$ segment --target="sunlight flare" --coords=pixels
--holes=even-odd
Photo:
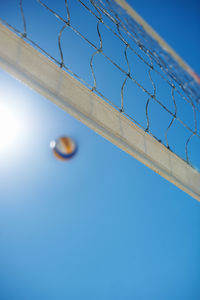
[[[7,147],[12,146],[17,142],[17,137],[19,136],[20,130],[20,121],[12,110],[5,106],[0,104],[0,150],[6,149]]]

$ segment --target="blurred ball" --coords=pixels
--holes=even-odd
[[[50,145],[56,158],[60,159],[61,160],[67,160],[73,157],[75,154],[77,150],[77,145],[73,139],[69,137],[61,137],[56,140],[51,142]]]

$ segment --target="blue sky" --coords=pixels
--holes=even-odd
[[[17,140],[3,151],[0,156],[0,300],[68,299],[73,300],[82,299],[117,300],[142,299],[166,300],[170,299],[183,300],[189,299],[196,300],[200,298],[200,237],[199,233],[200,223],[200,206],[198,202],[86,127],[50,102],[0,70],[0,101],[20,120],[21,128]],[[128,1],[136,10],[196,71],[200,74],[199,53],[200,44],[199,37],[200,22],[198,17],[199,5],[198,1],[150,1]],[[50,140],[64,134],[74,137],[78,142],[79,150],[76,156],[68,163],[59,162],[53,156],[49,147]],[[13,21],[17,23],[17,18],[13,17],[14,12],[3,3],[4,10]],[[52,48],[53,54],[58,55],[58,48]],[[87,76],[83,61],[83,76]],[[50,33],[47,37],[50,44],[51,40]]]

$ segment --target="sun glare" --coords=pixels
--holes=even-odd
[[[0,150],[4,150],[15,143],[16,143],[17,139],[18,135],[19,137],[20,127],[20,120],[16,117],[14,112],[12,112],[12,110],[4,106],[0,105]]]

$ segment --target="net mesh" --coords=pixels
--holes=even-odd
[[[177,63],[170,54],[163,49],[148,33],[113,0],[73,0],[52,1],[30,0],[8,0],[0,9],[1,22],[52,60],[63,69],[81,82],[105,101],[109,103],[124,115],[165,146],[194,167],[200,168],[198,149],[200,149],[200,87],[196,80]]]

